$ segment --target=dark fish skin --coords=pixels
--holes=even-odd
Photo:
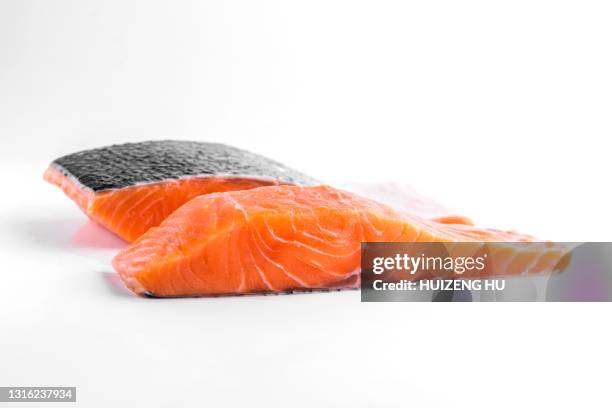
[[[162,140],[120,144],[77,152],[54,160],[52,164],[65,175],[75,178],[79,183],[95,192],[123,188],[139,184],[151,183],[191,176],[232,176],[250,178],[272,179],[282,182],[300,185],[309,185],[320,184],[313,179],[280,163],[257,154],[223,144],[191,141]]]

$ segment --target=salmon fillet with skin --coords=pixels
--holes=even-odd
[[[113,259],[113,265],[128,288],[138,294],[165,297],[258,293],[331,288],[357,288],[360,282],[360,242],[451,242],[474,241],[506,242],[529,242],[535,240],[530,236],[458,224],[448,225],[399,212],[383,204],[340,190],[325,186],[304,187],[294,186],[272,186],[249,190],[210,194],[193,199],[176,211],[158,226],[151,229]],[[540,271],[551,268],[564,253],[544,249],[540,252],[513,253],[512,256],[537,257],[548,261],[538,263]]]
[[[88,150],[64,156],[52,162],[44,175],[44,179],[62,189],[90,218],[129,242],[134,241],[150,228],[159,224],[169,215],[183,204],[202,194],[249,189],[264,186],[287,184],[309,185],[315,184],[314,180],[277,162],[256,154],[221,144],[181,141],[153,141],[123,144]]]

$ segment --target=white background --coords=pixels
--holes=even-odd
[[[253,1],[46,1],[0,0],[0,157],[4,191],[0,206],[0,385],[77,385],[79,406],[105,407],[120,402],[141,406],[477,406],[609,406],[610,309],[608,304],[360,304],[358,291],[307,295],[154,301],[132,297],[115,278],[109,261],[123,243],[87,221],[74,204],[42,180],[43,169],[58,155],[117,142],[165,138],[221,141],[267,155],[328,182],[394,182],[411,185],[486,226],[515,229],[553,240],[610,240],[610,154],[607,140],[612,134],[612,7],[608,1]]]

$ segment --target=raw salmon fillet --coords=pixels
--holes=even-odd
[[[316,183],[312,179],[275,161],[247,151],[220,144],[184,141],[150,141],[138,143],[129,143],[88,150],[68,155],[53,161],[45,173],[44,178],[51,183],[58,186],[93,220],[130,242],[134,241],[150,228],[159,224],[178,207],[197,196],[208,193],[250,189],[263,186],[286,184],[308,185]]]
[[[158,226],[151,229],[113,259],[113,265],[126,285],[137,294],[165,297],[255,293],[337,288],[357,288],[360,282],[360,242],[435,242],[486,241],[495,243],[535,241],[529,236],[460,224],[444,224],[400,212],[378,202],[326,186],[307,187],[283,185],[204,195],[191,200],[176,211]],[[510,254],[541,260],[534,272],[553,268],[564,253],[545,245],[541,250]]]

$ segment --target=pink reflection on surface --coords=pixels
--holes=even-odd
[[[77,229],[71,240],[71,244],[77,247],[82,248],[114,249],[118,250],[122,249],[128,245],[128,243],[103,227],[92,221],[89,220]]]

